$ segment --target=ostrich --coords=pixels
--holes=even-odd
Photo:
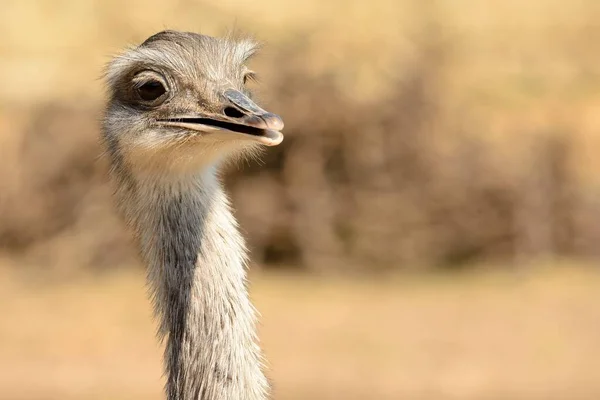
[[[166,375],[165,391],[168,400],[209,400],[264,399],[268,397],[269,387],[262,369],[263,358],[257,342],[255,327],[255,311],[249,299],[246,286],[246,249],[217,173],[222,162],[257,150],[261,145],[276,146],[283,140],[281,118],[262,109],[251,100],[244,83],[254,75],[244,64],[256,51],[257,45],[249,39],[217,38],[193,33],[168,30],[155,34],[136,47],[113,59],[107,67],[108,102],[103,123],[103,140],[111,165],[111,175],[119,210],[134,233],[141,257],[147,267],[148,282],[159,323],[159,337],[165,340],[164,368]]]

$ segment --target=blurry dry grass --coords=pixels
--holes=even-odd
[[[301,399],[522,400],[592,400],[600,397],[600,330],[599,291],[600,275],[592,270],[564,265],[557,269],[536,268],[526,273],[487,273],[461,276],[451,280],[438,276],[404,276],[383,281],[321,280],[289,275],[253,275],[251,293],[261,312],[261,338],[269,360],[276,399]],[[9,400],[161,399],[160,351],[153,337],[154,326],[143,287],[144,277],[136,273],[113,273],[48,284],[47,280],[20,274],[3,275],[0,297],[2,316],[0,320],[0,398]]]
[[[0,247],[23,262],[68,269],[75,265],[102,267],[133,261],[122,227],[113,215],[96,140],[102,97],[101,70],[109,55],[165,27],[220,34],[233,24],[269,43],[255,64],[264,81],[259,92],[271,109],[284,115],[287,136],[283,146],[269,151],[264,168],[253,165],[231,173],[228,180],[239,217],[254,250],[254,259],[270,265],[293,264],[316,270],[391,268],[414,265],[459,265],[493,259],[509,263],[546,257],[597,257],[600,234],[600,166],[594,153],[600,144],[597,91],[600,87],[600,55],[593,47],[600,37],[600,5],[594,0],[483,1],[470,4],[460,0],[379,0],[375,2],[242,0],[128,1],[4,0],[0,18],[0,74],[4,79],[0,92]]]
[[[160,351],[155,342],[142,276],[127,235],[114,213],[96,138],[102,102],[101,70],[109,55],[166,27],[220,34],[234,24],[269,44],[255,62],[262,79],[259,97],[286,120],[286,141],[266,155],[265,164],[231,171],[228,181],[239,219],[253,249],[253,260],[267,266],[301,265],[314,271],[378,271],[385,268],[422,270],[438,265],[453,267],[471,263],[489,271],[481,275],[405,275],[384,282],[370,277],[362,282],[261,273],[253,277],[253,295],[262,314],[261,336],[272,368],[276,399],[589,400],[600,398],[600,316],[597,305],[599,276],[593,269],[567,265],[497,272],[534,259],[598,258],[600,235],[599,97],[600,81],[600,3],[595,0],[483,0],[377,0],[372,2],[247,0],[131,0],[2,0],[0,18],[0,210],[0,398],[10,400],[161,399]]]

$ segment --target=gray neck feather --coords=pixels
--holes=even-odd
[[[249,300],[245,283],[246,252],[243,240],[239,233],[226,196],[216,176],[214,166],[198,174],[177,180],[157,180],[137,178],[121,170],[117,177],[119,202],[126,217],[135,230],[143,258],[148,267],[148,276],[156,312],[160,319],[160,335],[166,337],[165,364],[167,377],[166,390],[168,400],[227,400],[242,399],[255,400],[267,398],[268,385],[261,368],[261,355],[255,332],[255,312]]]

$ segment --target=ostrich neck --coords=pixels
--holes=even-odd
[[[166,391],[168,400],[231,400],[240,399],[257,400],[266,398],[267,384],[261,369],[260,349],[256,343],[254,310],[250,302],[245,284],[245,270],[246,254],[243,239],[239,233],[226,196],[211,167],[200,174],[177,181],[160,182],[138,179],[120,194],[130,199],[120,204],[133,204],[133,208],[123,209],[136,229],[142,256],[148,267],[148,275],[155,307],[160,320],[160,334],[166,336],[165,367],[167,376]]]

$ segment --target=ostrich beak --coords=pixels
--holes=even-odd
[[[234,132],[245,135],[262,144],[269,146],[275,146],[281,143],[283,139],[283,135],[280,131],[284,126],[283,120],[277,115],[266,111],[258,106],[249,98],[241,92],[233,89],[228,89],[224,91],[222,96],[224,100],[225,106],[222,114],[218,115],[202,116],[183,116],[176,118],[161,119],[159,122],[169,125],[183,127],[196,130],[206,131],[206,127]]]
[[[225,91],[224,96],[228,100],[240,111],[245,114],[241,118],[244,124],[254,127],[279,131],[283,129],[284,125],[283,120],[277,115],[266,111],[261,108],[245,95],[237,90],[230,89]]]
[[[238,124],[242,126],[259,130],[259,141],[264,144],[271,145],[277,145],[284,139],[281,131],[284,127],[284,123],[280,116],[266,111],[254,103],[251,99],[241,92],[233,89],[228,89],[223,93],[224,97],[231,105],[224,108],[224,113],[228,118],[231,123]],[[255,134],[251,132],[244,132],[253,135]]]

